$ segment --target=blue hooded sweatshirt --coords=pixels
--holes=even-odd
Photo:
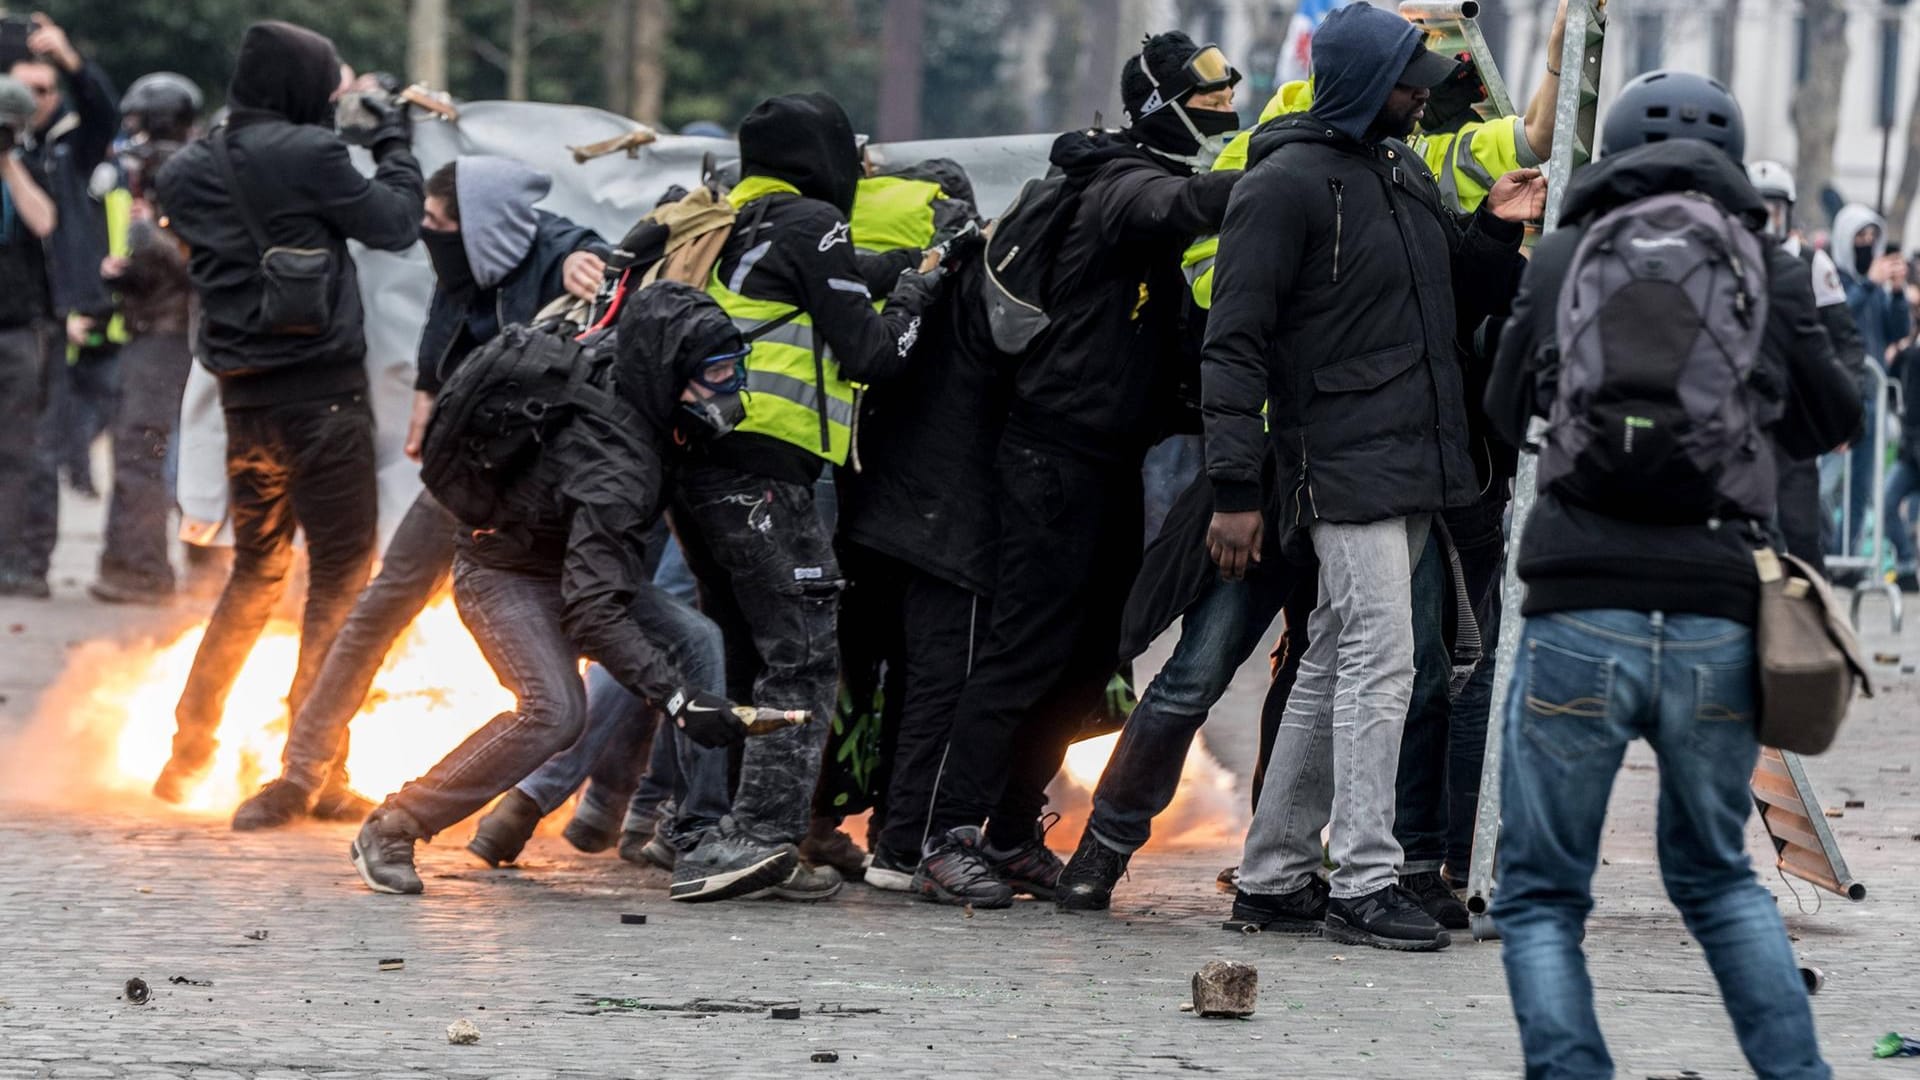
[[[1309,112],[1325,124],[1357,141],[1362,141],[1422,40],[1422,32],[1405,18],[1362,1],[1334,9],[1311,38],[1311,59],[1315,97]]]

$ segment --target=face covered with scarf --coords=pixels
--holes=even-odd
[[[1209,168],[1241,125],[1233,106],[1233,89],[1240,77],[1216,46],[1196,46],[1186,34],[1176,31],[1147,37],[1139,54],[1129,60],[1122,75],[1122,94],[1129,120],[1128,133],[1146,149],[1199,170]]]

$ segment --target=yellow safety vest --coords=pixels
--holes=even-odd
[[[863,177],[859,182],[850,222],[852,241],[856,247],[873,252],[925,248],[931,243],[935,230],[933,203],[948,197],[936,182],[894,176]]]
[[[768,240],[743,252],[729,280],[721,280],[719,264],[714,269],[706,290],[744,334],[761,333],[751,344],[746,363],[745,419],[735,430],[769,436],[813,453],[835,465],[844,465],[848,457],[858,389],[844,378],[825,343],[816,341],[811,316],[788,303],[749,297],[742,292],[752,268]],[[728,194],[736,209],[775,192],[799,193],[792,185],[769,177],[754,176],[745,179]],[[783,324],[765,331],[766,324],[785,319]]]

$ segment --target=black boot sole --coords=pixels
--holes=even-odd
[[[1220,925],[1223,930],[1246,934],[1261,933],[1274,933],[1306,936],[1322,933],[1322,921],[1287,917],[1261,920],[1230,918]]]
[[[1004,909],[1012,906],[1014,897],[1011,891],[1003,896],[970,897],[949,890],[932,879],[916,874],[913,884],[913,891],[927,901],[957,906],[968,906],[985,909]]]
[[[1069,887],[1057,890],[1055,900],[1057,908],[1064,912],[1100,912],[1110,910],[1111,904],[1111,894],[1079,893]]]
[[[1338,921],[1330,917],[1325,923],[1322,933],[1326,939],[1342,943],[1363,945],[1392,951],[1413,952],[1430,952],[1443,950],[1449,947],[1451,942],[1450,935],[1443,930],[1437,937],[1429,939],[1393,938],[1379,935]]]

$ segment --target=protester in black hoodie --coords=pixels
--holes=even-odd
[[[862,167],[851,124],[833,98],[819,93],[774,97],[751,110],[738,129],[743,179],[728,196],[740,214],[708,282],[708,292],[752,340],[744,416],[732,434],[697,448],[679,475],[671,521],[702,590],[702,606],[732,605],[723,625],[746,626],[751,642],[729,641],[730,651],[749,653],[750,663],[727,665],[734,681],[757,668],[750,688],[735,681],[731,693],[773,707],[832,715],[839,665],[834,629],[842,576],[814,499],[814,485],[826,467],[848,461],[857,383],[882,383],[911,364],[922,311],[934,294],[943,272],[929,265],[899,275],[882,311],[875,311],[847,223]],[[823,722],[757,739],[745,750],[733,812],[709,842],[677,859],[670,896],[691,902],[728,895],[741,851],[788,852],[806,833],[829,725]],[[842,879],[833,869],[800,862],[772,893],[786,899],[822,899],[836,892]]]
[[[1161,412],[1172,398],[1182,359],[1181,319],[1188,293],[1179,269],[1181,253],[1196,236],[1217,230],[1236,172],[1203,172],[1210,143],[1239,127],[1231,108],[1233,73],[1209,84],[1187,70],[1198,50],[1184,33],[1150,36],[1122,71],[1121,88],[1132,126],[1121,132],[1070,132],[1055,141],[1050,160],[1078,184],[1077,205],[1057,251],[1046,308],[1052,321],[1018,360],[1006,424],[994,465],[1001,502],[990,623],[956,710],[929,817],[928,837],[913,887],[931,900],[1005,907],[1016,891],[1051,898],[1063,863],[1048,849],[1039,822],[1045,791],[1079,725],[1096,707],[1115,668],[1122,607],[1140,561],[1142,530],[1141,459],[1165,427]]]
[[[1756,672],[1753,627],[1759,596],[1754,548],[1764,524],[1735,506],[1702,501],[1696,522],[1652,524],[1579,504],[1546,482],[1519,541],[1518,573],[1529,589],[1505,722],[1497,925],[1529,1076],[1611,1075],[1581,949],[1610,790],[1628,743],[1644,736],[1660,760],[1659,862],[1668,893],[1706,954],[1747,1061],[1762,1076],[1820,1079],[1833,1075],[1822,1060],[1805,989],[1775,901],[1756,880],[1745,849],[1755,760]],[[1558,228],[1537,245],[1487,389],[1486,411],[1502,437],[1519,447],[1530,417],[1553,406],[1561,357],[1556,325],[1575,256],[1596,220],[1644,198],[1665,193],[1699,194],[1757,233],[1768,213],[1739,163],[1745,137],[1739,107],[1719,83],[1682,72],[1654,72],[1627,85],[1610,106],[1598,161],[1573,177]],[[1804,262],[1763,238],[1766,321],[1743,407],[1745,416],[1785,408],[1770,434],[1786,454],[1805,458],[1831,448],[1854,432],[1860,414],[1855,385],[1834,359]],[[1665,298],[1668,293],[1603,293],[1591,325],[1603,343],[1618,333],[1614,305],[1635,325],[1684,326],[1709,316]],[[1635,387],[1658,385],[1648,365],[1675,362],[1655,331],[1628,345]],[[1765,477],[1771,448],[1758,439],[1758,456],[1726,469]],[[1580,455],[1570,474],[1582,478],[1605,468],[1598,456]],[[1677,232],[1646,243],[1691,248],[1688,232]],[[1582,261],[1580,281],[1602,270]],[[1775,486],[1757,483],[1770,505]],[[1729,274],[1725,264],[1693,273]]]
[[[374,553],[377,498],[362,311],[349,238],[382,250],[404,250],[417,240],[423,184],[403,110],[389,107],[365,137],[377,166],[371,181],[356,169],[345,143],[330,130],[333,96],[341,82],[341,64],[329,39],[287,23],[262,22],[247,30],[229,92],[230,118],[223,127],[179,152],[156,179],[173,230],[189,247],[189,271],[200,305],[197,357],[217,377],[227,430],[229,513],[235,539],[234,568],[200,646],[178,709],[173,755],[154,786],[157,797],[177,802],[210,763],[227,693],[284,588],[296,529],[304,532],[309,559],[308,594],[289,709],[298,712],[367,573]],[[268,325],[262,247],[323,252],[325,278],[301,289],[313,322]]]
[[[1233,921],[1276,929],[1311,930],[1322,921],[1330,939],[1401,949],[1444,949],[1449,936],[1396,881],[1402,851],[1393,834],[1398,751],[1415,672],[1411,571],[1425,545],[1432,514],[1478,498],[1456,342],[1456,311],[1489,313],[1503,307],[1515,281],[1520,225],[1545,199],[1538,172],[1522,170],[1500,179],[1462,233],[1423,162],[1401,141],[1419,120],[1431,86],[1453,72],[1453,60],[1426,52],[1419,29],[1393,13],[1361,4],[1337,9],[1313,38],[1316,98],[1310,111],[1270,121],[1251,139],[1248,169],[1225,216],[1203,363],[1208,469],[1215,491],[1209,542],[1224,575],[1239,577],[1263,545],[1262,476],[1271,439],[1284,496],[1282,548],[1301,554],[1309,543],[1320,564],[1319,600],[1241,865]],[[1330,885],[1319,878],[1321,828],[1331,820],[1334,870]]]

